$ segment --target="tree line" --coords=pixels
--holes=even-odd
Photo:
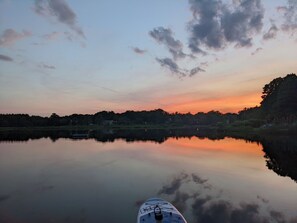
[[[155,109],[157,110],[145,111],[128,111],[121,113],[116,113],[112,111],[102,111],[92,115],[88,114],[74,114],[67,116],[60,116],[54,113],[49,117],[31,116],[27,114],[0,114],[0,127],[19,127],[64,126],[100,125],[102,126],[125,125],[199,125],[213,125],[219,122],[229,123],[235,120],[237,115],[232,113],[224,114],[217,111],[211,111],[207,113],[203,113],[201,112],[193,115],[189,113],[185,114],[177,113],[169,113],[161,109]]]
[[[265,125],[280,123],[286,123],[291,124],[297,122],[297,78],[296,74],[288,74],[287,76],[274,79],[263,87],[261,106],[250,108],[246,108],[237,113],[228,113],[224,114],[218,111],[211,111],[206,113],[200,112],[193,114],[189,113],[185,114],[177,113],[169,113],[161,109],[157,109],[149,111],[128,111],[121,113],[116,113],[112,111],[102,111],[95,114],[74,114],[67,116],[60,116],[55,113],[48,117],[35,116],[31,116],[27,114],[0,114],[0,127],[31,127],[54,126],[70,126],[93,125],[107,126],[122,125],[164,125],[179,126],[183,125],[192,126],[227,126],[225,125],[259,127]]]

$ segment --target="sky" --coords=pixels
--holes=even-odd
[[[263,86],[277,77],[296,72],[297,44],[297,0],[147,0],[90,0],[86,1],[72,0],[31,0],[27,1],[9,0],[0,0],[0,113],[24,113],[47,116],[54,112],[60,115],[66,115],[75,113],[92,114],[103,110],[121,112],[128,110],[150,110],[160,108],[169,112],[194,113],[215,110],[223,112],[237,112],[246,107],[253,107],[259,105]]]

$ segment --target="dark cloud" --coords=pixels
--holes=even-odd
[[[149,35],[154,39],[160,44],[164,44],[172,55],[175,61],[176,60],[181,58],[185,58],[187,56],[183,51],[183,45],[181,41],[174,39],[172,30],[168,28],[160,27],[158,27],[149,32]]]
[[[171,59],[170,58],[166,58],[162,59],[156,58],[156,61],[163,67],[165,67],[170,70],[173,74],[177,74],[179,76],[186,76],[186,75],[179,67],[176,62],[175,62]]]
[[[158,193],[159,195],[163,194],[170,195],[174,194],[175,192],[179,190],[179,189],[183,183],[188,181],[189,179],[189,175],[185,173],[181,173],[172,180],[168,185],[164,185]]]
[[[239,223],[237,222],[246,223],[267,223],[271,222],[282,223],[297,223],[297,218],[288,219],[282,212],[272,210],[267,206],[268,200],[259,195],[256,196],[262,202],[258,203],[241,203],[237,204],[225,199],[221,199],[221,193],[214,195],[212,190],[212,195],[207,194],[205,190],[200,187],[196,187],[197,190],[190,193],[181,191],[182,185],[194,183],[202,185],[208,184],[206,179],[204,179],[196,174],[189,174],[182,172],[182,173],[174,177],[172,181],[168,184],[163,186],[157,195],[171,195],[172,197],[171,201],[177,208],[182,213],[190,207],[194,220],[191,222],[204,223]],[[141,201],[136,203],[138,207],[144,201]]]
[[[263,196],[257,195],[257,198],[263,202],[264,203],[269,203],[269,200],[262,197]]]
[[[234,11],[230,11],[229,9],[225,9],[221,21],[222,27],[224,31],[224,35],[227,42],[235,43],[237,47],[244,47],[252,45],[252,38],[255,33],[259,33],[261,30],[263,25],[264,9],[261,3],[261,0],[239,0],[237,5]]]
[[[195,217],[195,222],[204,223],[236,223],[240,222],[245,223],[268,223],[270,219],[268,216],[261,216],[260,211],[260,206],[256,204],[251,204],[241,203],[238,208],[230,202],[225,200],[216,200],[210,197],[203,198],[197,197],[199,198],[195,199],[192,205],[192,211]]]
[[[202,72],[206,71],[202,69],[203,68],[197,67],[192,68],[194,69],[189,70],[180,68],[177,63],[172,60],[173,59],[167,58],[162,59],[156,58],[156,60],[161,66],[166,68],[170,70],[172,74],[178,75],[180,77],[184,77],[188,76],[190,77],[198,73]]]
[[[147,51],[148,50],[144,50],[137,47],[131,47],[134,53],[142,55],[146,53]]]
[[[30,31],[24,30],[21,32],[16,32],[15,30],[11,29],[8,29],[4,30],[0,37],[0,46],[10,46],[14,44],[16,42],[24,38],[31,36],[33,34]]]
[[[232,8],[218,0],[189,0],[190,5],[193,15],[193,19],[189,25],[190,36],[189,43],[189,47],[193,53],[197,53],[206,54],[202,47],[219,50],[223,49],[229,44],[233,44],[237,47],[247,47],[252,46],[253,35],[261,32],[263,24],[264,10],[260,0],[241,0],[233,1],[233,6]]]
[[[175,196],[172,202],[172,203],[180,212],[184,212],[186,210],[187,206],[186,204],[187,200],[191,198],[193,196],[191,196],[187,193],[182,193],[184,192],[177,191],[175,194]]]
[[[287,0],[287,6],[282,6],[278,7],[278,11],[279,11],[283,12],[283,16],[284,14],[285,21],[282,25],[282,29],[285,31],[293,32],[297,30],[297,1],[295,0]]]
[[[199,67],[194,67],[196,68],[192,68],[192,69],[188,71],[190,77],[191,76],[195,76],[193,75],[197,74],[201,72],[205,72],[205,70]]]
[[[12,62],[14,60],[10,57],[5,55],[0,54],[0,60],[8,62]]]
[[[198,175],[193,173],[192,176],[193,181],[198,184],[203,184],[207,182],[209,180],[207,179],[203,179],[199,176]]]
[[[77,21],[77,17],[75,13],[70,7],[65,0],[35,0],[35,4],[34,9],[37,14],[44,16],[50,16],[54,17],[60,22],[67,25],[70,29],[74,30],[77,34],[84,38],[85,38],[84,32],[83,32],[82,28],[78,26]]]
[[[268,214],[265,214],[259,210],[261,209],[260,205],[253,203],[241,203],[237,206],[229,201],[221,199],[217,200],[217,199],[210,196],[200,197],[202,196],[195,196],[191,208],[192,208],[192,212],[195,218],[195,222],[204,223],[236,223],[240,222],[245,223],[267,223],[271,222],[284,223],[291,223],[295,221],[295,219],[288,220],[283,213],[274,210],[270,210]]]
[[[256,204],[247,204],[243,203],[242,205],[241,203],[239,208],[235,208],[231,211],[230,222],[233,223],[241,222],[244,223],[268,223],[270,222],[268,217],[261,216],[259,212],[260,206]]]
[[[273,219],[278,223],[284,223],[288,222],[286,221],[283,213],[273,210],[271,212],[270,210],[270,215],[272,218]]]
[[[260,47],[258,48],[253,52],[250,54],[253,56],[257,54],[258,53],[264,49]]]
[[[192,181],[197,184],[202,185],[204,189],[212,190],[210,189],[212,189],[212,185],[206,182],[208,182],[208,179],[204,179],[202,178],[198,175],[193,173],[191,176],[192,176]]]
[[[201,45],[205,45],[211,48],[222,48],[224,44],[224,40],[223,35],[218,18],[219,14],[219,11],[221,11],[222,4],[220,1],[212,0],[189,0],[191,10],[193,14],[194,19],[189,26],[190,35],[189,46],[193,53],[206,53],[201,49]]]
[[[263,39],[266,40],[274,39],[276,36],[279,29],[278,28],[275,24],[272,24],[272,25],[268,31],[263,35]]]

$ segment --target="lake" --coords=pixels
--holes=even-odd
[[[99,137],[95,134],[79,139],[58,134],[53,137],[40,135],[32,137],[15,137],[2,133],[0,147],[0,223],[10,223],[41,222],[45,223],[76,222],[102,222],[106,223],[135,222],[139,206],[143,201],[151,197],[161,197],[173,203],[183,214],[189,223],[204,222],[297,222],[297,145],[295,137],[248,139],[237,139],[230,137],[212,137],[187,134],[180,136],[173,133],[156,137],[149,133],[116,136],[111,132]]]

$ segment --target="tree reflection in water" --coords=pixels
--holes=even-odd
[[[297,167],[296,163],[297,159],[297,139],[292,137],[280,137],[278,138],[262,139],[261,143],[263,147],[263,151],[265,152],[266,164],[267,167],[272,170],[279,175],[284,177],[288,176],[296,182],[297,182]]]
[[[207,138],[213,140],[223,139],[226,137],[230,137],[260,143],[263,147],[267,164],[267,167],[276,173],[281,176],[287,176],[297,182],[297,168],[296,164],[297,158],[297,140],[295,136],[289,137],[277,136],[272,137],[251,135],[245,136],[232,135],[221,132],[211,131],[207,129],[190,129],[137,129],[133,130],[121,129],[106,129],[89,131],[87,130],[83,131],[79,130],[56,130],[58,131],[46,130],[38,131],[30,130],[0,131],[0,142],[26,141],[31,140],[45,138],[50,138],[53,142],[60,138],[65,138],[74,140],[91,139],[101,142],[112,142],[118,139],[126,140],[126,142],[141,141],[150,141],[158,143],[163,143],[169,138],[192,138],[190,137]]]
[[[140,129],[131,131],[125,130],[106,129],[98,131],[61,130],[57,131],[0,131],[0,142],[25,141],[44,138],[49,138],[54,142],[60,138],[75,140],[95,140],[99,142],[112,142],[118,139],[124,140],[128,142],[139,141],[150,141],[158,143],[162,143],[171,138],[187,138],[196,137],[201,139],[206,138],[213,140],[223,139],[226,137],[231,137],[261,144],[265,153],[266,165],[269,169],[281,176],[287,176],[297,182],[297,168],[296,164],[297,158],[297,141],[296,137],[284,137],[240,136],[228,135],[224,133],[193,129],[163,129],[159,130],[151,129]],[[252,222],[256,223],[261,222],[271,222],[296,223],[297,220],[287,217],[284,213],[274,210],[269,207],[269,200],[258,195],[255,195],[258,202],[254,203],[243,203],[236,204],[220,195],[220,188],[215,187],[206,176],[201,176],[197,173],[183,172],[172,177],[170,181],[162,186],[155,196],[167,197],[181,212],[191,212],[193,217],[192,222]],[[10,199],[10,195],[2,194],[0,197],[0,202],[5,202]],[[196,186],[194,191],[184,190],[184,187],[191,184]],[[41,187],[41,190],[51,190],[54,186]],[[137,206],[144,201],[138,201]],[[262,212],[265,208],[265,213]]]

